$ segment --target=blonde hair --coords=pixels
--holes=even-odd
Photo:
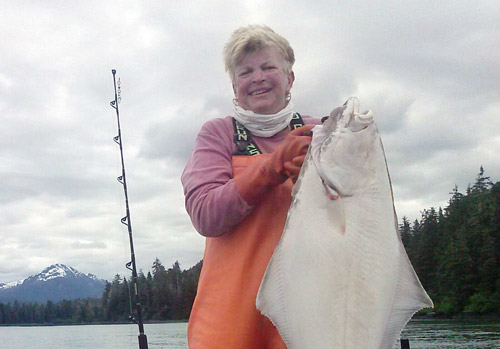
[[[250,25],[245,27],[241,27],[234,31],[224,48],[224,57],[225,69],[234,84],[236,66],[241,62],[247,54],[260,50],[268,48],[276,48],[281,54],[285,61],[285,73],[290,73],[295,60],[294,52],[287,40],[273,31],[270,27],[263,25]]]

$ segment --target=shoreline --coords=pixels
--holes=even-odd
[[[433,314],[419,315],[413,316],[411,320],[427,321],[426,320],[432,321],[434,320],[438,321],[442,320],[451,321],[463,322],[476,321],[480,322],[485,321],[491,321],[500,323],[500,313],[481,314],[463,313],[452,316],[445,316]],[[55,323],[22,323],[0,324],[0,327],[50,327],[73,326],[77,326],[84,325],[82,326],[97,325],[138,325],[135,323],[123,321],[121,322],[102,322],[76,323],[65,323],[61,322]],[[162,320],[148,321],[144,322],[144,325],[164,324],[173,323],[188,323],[187,319],[182,320]]]
[[[137,325],[136,323],[123,321],[124,322],[99,322],[77,323],[76,322],[72,323],[68,322],[68,323],[59,322],[55,323],[20,323],[4,324],[0,324],[0,327],[49,327],[72,326],[78,326],[82,325],[86,326],[93,325]],[[144,325],[153,324],[179,323],[187,323],[189,320],[160,320],[156,321],[150,321],[144,322]]]

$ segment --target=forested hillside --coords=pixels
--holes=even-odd
[[[436,305],[435,312],[446,315],[452,315],[463,312],[483,313],[500,312],[500,182],[492,183],[481,167],[474,184],[469,186],[463,195],[456,186],[452,191],[448,204],[445,208],[431,208],[423,210],[421,219],[410,223],[404,216],[400,225],[400,233],[409,256],[421,281]],[[0,305],[0,324],[25,323],[65,323],[118,322],[127,321],[130,313],[129,280],[117,275],[111,283],[107,283],[102,299],[67,301],[57,303],[49,302],[45,304],[21,304],[17,302]],[[147,274],[140,272],[138,281],[144,320],[184,320],[188,318],[196,292],[202,262],[188,270],[182,271],[177,261],[167,270],[157,258]]]
[[[199,275],[201,270],[202,262],[200,262],[189,270],[181,271],[179,263],[175,262],[172,267],[167,270],[157,258],[152,267],[152,271],[145,275],[141,272],[138,279],[140,300],[143,312],[143,318],[146,320],[183,320],[188,319],[196,293]],[[116,275],[112,283],[106,285],[102,300],[102,311],[105,321],[117,322],[127,319],[130,313],[129,288],[129,282],[118,275]]]
[[[44,304],[29,304],[16,302],[4,304],[0,303],[0,324],[47,323],[80,323],[103,322],[123,322],[128,321],[131,310],[129,293],[130,281],[117,274],[113,281],[106,284],[102,299],[93,299],[66,301],[55,303],[50,301]],[[151,272],[145,274],[141,271],[138,278],[139,288],[144,320],[187,320],[189,315],[196,292],[199,275],[201,270],[202,262],[187,270],[182,271],[177,261],[167,270],[157,258],[153,264]]]
[[[445,208],[431,208],[423,211],[421,219],[410,224],[404,216],[400,225],[401,236],[409,256],[422,283],[435,303],[435,312],[450,315],[462,312],[485,313],[500,311],[500,182],[492,183],[481,167],[474,184],[469,186],[463,195],[456,186],[452,192],[448,204]]]

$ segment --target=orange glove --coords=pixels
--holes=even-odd
[[[297,180],[303,163],[306,155],[301,155],[296,157],[291,161],[288,161],[284,163],[285,172],[289,178],[291,178],[294,184]]]
[[[311,136],[306,134],[316,125],[305,125],[290,132],[284,140],[274,152],[270,154],[266,154],[266,159],[250,165],[245,171],[235,178],[236,186],[241,196],[249,205],[254,206],[269,189],[284,182],[289,177],[298,176],[303,159],[311,142]],[[292,169],[287,171],[285,167],[285,163],[294,164]],[[302,158],[302,161],[294,162],[296,158]],[[296,169],[298,165],[298,172]]]

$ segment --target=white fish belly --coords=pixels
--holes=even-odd
[[[257,297],[257,308],[275,324],[289,349],[320,348],[348,349],[359,348],[392,348],[403,327],[416,310],[433,305],[419,282],[405,252],[398,233],[391,188],[382,146],[374,124],[371,128],[355,135],[369,143],[363,170],[363,178],[354,195],[334,197],[327,190],[310,154],[306,157],[301,175],[294,189],[294,199],[289,211],[285,230],[269,264]]]

